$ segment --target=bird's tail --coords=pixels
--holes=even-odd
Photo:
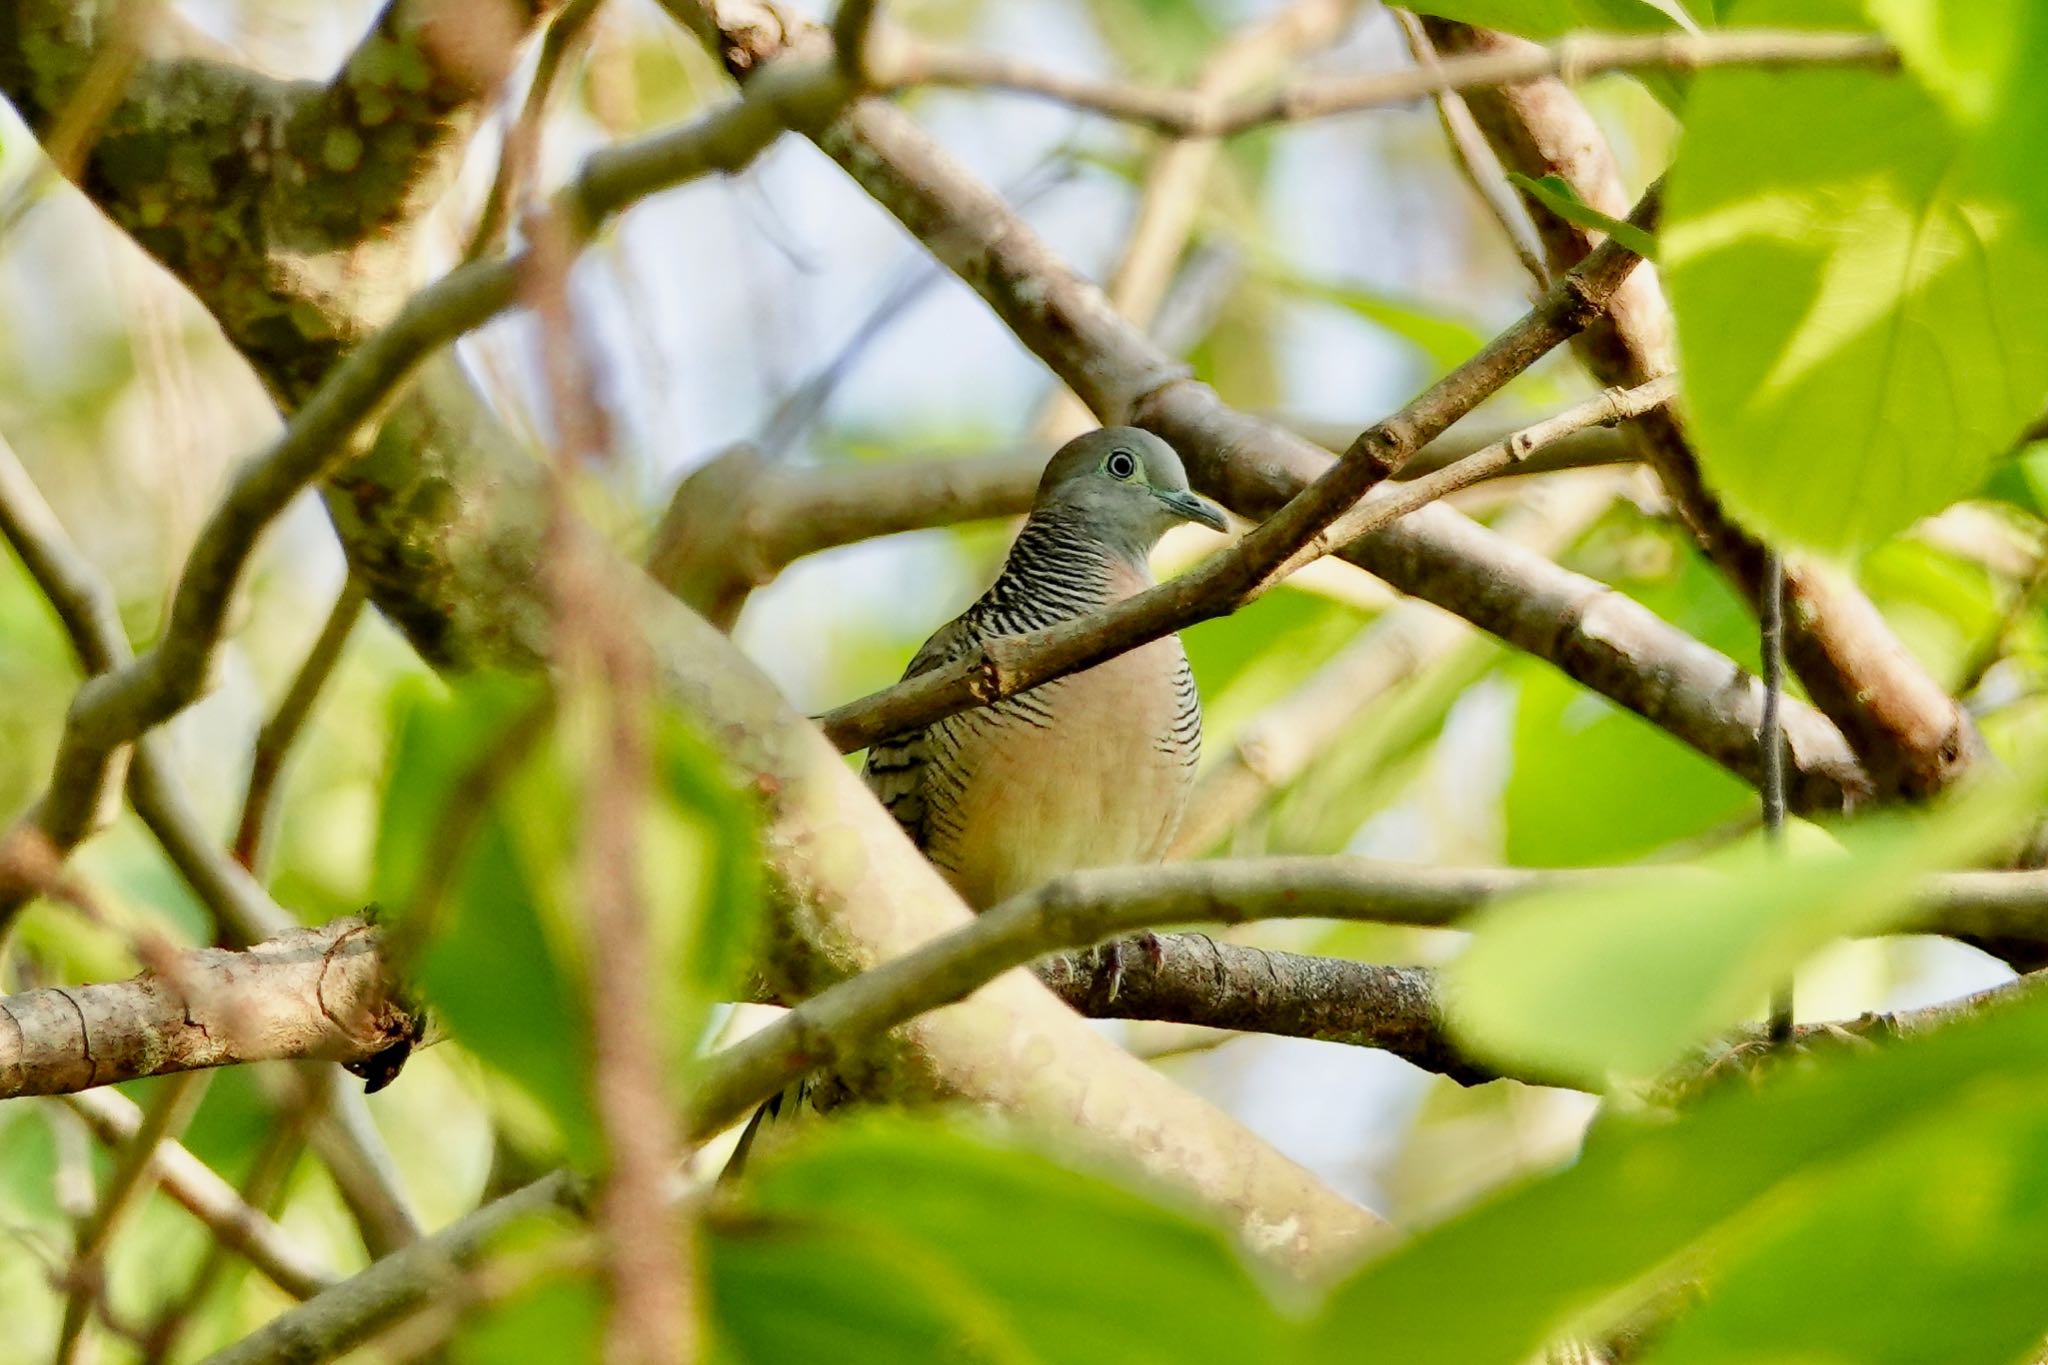
[[[719,1184],[729,1183],[740,1177],[756,1140],[764,1128],[773,1125],[788,1125],[809,1105],[814,1085],[813,1078],[805,1077],[761,1103],[749,1120],[719,1177]]]

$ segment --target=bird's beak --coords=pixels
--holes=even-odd
[[[1222,510],[1214,504],[1190,491],[1182,490],[1154,490],[1155,496],[1169,507],[1181,519],[1198,523],[1220,532],[1228,532],[1228,523]]]

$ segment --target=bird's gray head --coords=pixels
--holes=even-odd
[[[1040,481],[1031,516],[1059,518],[1080,526],[1092,537],[1142,562],[1167,529],[1188,520],[1222,532],[1228,525],[1220,509],[1192,492],[1180,458],[1168,443],[1147,431],[1132,427],[1108,427],[1089,432],[1070,441],[1052,457]]]

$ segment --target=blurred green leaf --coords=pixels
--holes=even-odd
[[[1507,861],[1526,866],[1576,866],[1637,861],[1679,841],[1708,835],[1755,806],[1749,786],[1665,731],[1567,679],[1548,664],[1519,655],[1506,668],[1518,687],[1511,767],[1502,800]],[[1756,619],[1682,533],[1623,506],[1607,517],[1590,537],[1576,560],[1584,571],[1632,597],[1688,634],[1752,669],[1758,660]]]
[[[1612,1126],[1567,1169],[1526,1184],[1410,1241],[1336,1289],[1317,1327],[1318,1358],[1417,1365],[1520,1365],[1545,1342],[1568,1332],[1597,1333],[1646,1300],[1675,1268],[1711,1273],[1717,1259],[1764,1241],[1866,1156],[1895,1169],[1919,1154],[1898,1138],[1944,1125],[1958,1132],[1994,1132],[2016,1095],[2039,1094],[2048,1082],[2048,1006],[2038,1001],[1962,1022],[1909,1043],[1780,1074],[1763,1087],[1721,1086],[1673,1122]],[[1948,1216],[1959,1223],[1982,1208],[1968,1169],[1923,1171]],[[1901,1304],[1917,1302],[1930,1327],[1955,1324],[1957,1316],[1938,1276],[1929,1283],[1900,1285]],[[1779,1279],[1781,1312],[1800,1314],[1810,1259],[1792,1280]],[[2031,1292],[1996,1321],[2033,1311],[2037,1333],[2048,1324],[2048,1306]],[[1828,1254],[1911,1254],[1889,1239],[1852,1251],[1835,1244]],[[1756,1359],[1866,1359],[1837,1350],[1814,1355],[1766,1354]],[[2029,1175],[2017,1214],[2027,1218],[2035,1176]]]
[[[2048,519],[2048,442],[2033,442],[2010,458],[1999,461],[1992,470],[1983,490],[1983,496],[2013,506],[2037,518]]]
[[[1986,565],[1911,536],[1895,538],[1878,547],[1859,563],[1858,581],[1881,611],[1899,640],[1937,679],[1956,679],[1983,640],[2000,625],[2003,615],[1997,581]]]
[[[1839,852],[1810,829],[1782,850],[1751,840],[1696,868],[1647,869],[1638,877],[1597,888],[1568,888],[1505,902],[1474,916],[1470,945],[1445,973],[1452,1031],[1477,1054],[1600,1089],[1617,1076],[1647,1076],[1676,1061],[1689,1046],[1740,1021],[1807,956],[1835,938],[1884,928],[1906,911],[1919,876],[1937,867],[1964,865],[2020,827],[2035,793],[1988,783],[1926,815],[1873,818],[1844,830]]]
[[[898,1118],[843,1123],[749,1172],[746,1204],[787,1247],[794,1229],[840,1233],[845,1247],[885,1247],[892,1264],[927,1262],[943,1272],[917,1271],[927,1288],[958,1306],[975,1301],[989,1359],[998,1340],[1019,1342],[1026,1358],[1054,1365],[1191,1365],[1276,1359],[1287,1327],[1220,1231],[1097,1176],[1081,1174],[1036,1153],[984,1143],[939,1127]],[[839,1250],[837,1272],[813,1265],[810,1274],[859,1276],[817,1300],[786,1293],[778,1299],[777,1331],[829,1343],[843,1329],[833,1315],[865,1322],[863,1282],[890,1304],[903,1293],[859,1259]],[[933,1359],[881,1350],[836,1359]],[[809,1355],[765,1353],[748,1359],[793,1360]],[[756,1263],[766,1275],[777,1263],[763,1253]],[[828,1254],[820,1241],[806,1253],[813,1258]]]
[[[719,1354],[746,1365],[773,1365],[797,1361],[901,1362],[906,1365],[945,1361],[1029,1364],[1041,1359],[1018,1343],[1002,1313],[930,1248],[876,1231],[807,1222],[783,1223],[771,1219],[718,1227],[707,1244],[710,1287]]]
[[[1405,299],[1361,285],[1324,281],[1276,270],[1265,276],[1274,287],[1299,298],[1338,307],[1413,345],[1428,362],[1433,375],[1447,371],[1479,352],[1491,334],[1477,325],[1426,303]]]
[[[1503,795],[1506,859],[1513,865],[1565,867],[1632,862],[1683,839],[1698,837],[1727,824],[1756,805],[1752,789],[1721,766],[1672,738],[1667,731],[1591,692],[1544,664],[1518,657],[1508,667],[1518,684],[1511,768]]]
[[[2048,1282],[2048,1110],[2037,1092],[1986,1095],[1960,1112],[1924,1118],[1895,1144],[1847,1163],[1816,1189],[1792,1192],[1779,1226],[1729,1251],[1733,1267],[1717,1277],[1706,1300],[1680,1315],[1648,1359],[1658,1365],[1764,1365],[1793,1358],[1855,1360],[1861,1365],[2000,1365],[2033,1357],[2048,1321],[2040,1286]]]
[[[494,809],[483,815],[438,930],[421,955],[417,976],[432,1006],[467,1050],[540,1104],[555,1122],[568,1158],[587,1167],[596,1162],[600,1148],[590,1104],[587,1013],[583,1007],[583,982],[551,941],[537,896],[546,876],[527,862],[529,852],[506,814]]]
[[[1506,176],[1510,182],[1535,198],[1554,213],[1568,222],[1587,229],[1608,234],[1646,260],[1655,260],[1657,243],[1651,234],[1627,221],[1602,212],[1581,199],[1571,185],[1559,176],[1550,174],[1537,179],[1512,170]]]
[[[674,715],[655,717],[657,784],[663,797],[651,812],[646,842],[654,854],[645,883],[658,926],[667,925],[670,942],[661,960],[675,964],[674,979],[687,988],[685,1006],[693,1015],[717,1001],[731,998],[755,957],[765,897],[756,809],[731,784],[724,761],[699,735]]]
[[[407,905],[433,852],[430,846],[461,783],[505,736],[515,719],[539,704],[542,693],[534,679],[488,672],[468,675],[453,687],[429,676],[403,679],[391,692],[393,740],[378,822],[375,898],[389,912]]]
[[[428,997],[466,1048],[546,1111],[573,1161],[588,1162],[598,1153],[588,1097],[587,974],[578,854],[586,778],[554,727],[541,724],[539,686],[525,679],[479,675],[449,690],[427,682],[400,689],[391,770],[381,815],[377,884],[402,933],[426,935],[418,977]],[[759,844],[751,806],[731,785],[716,754],[677,717],[651,713],[652,781],[635,830],[654,1031],[677,1067],[695,1047],[709,1007],[731,996],[752,951],[762,903]],[[447,836],[450,807],[475,813],[475,834],[461,850],[433,846]],[[420,905],[422,877],[431,868],[450,889],[442,906]],[[408,925],[406,913],[431,915],[429,922]]]
[[[457,1365],[518,1365],[539,1360],[567,1362],[599,1360],[605,1304],[599,1286],[591,1276],[558,1274],[543,1277],[508,1299],[499,1301],[470,1316],[450,1345],[447,1357]]]
[[[1924,88],[1890,73],[1845,69],[1766,72],[1726,69],[1701,73],[1694,85],[1660,239],[1679,332],[1689,410],[1707,477],[1738,517],[1771,537],[1836,553],[1862,548],[1975,489],[2048,395],[2048,237],[2029,203],[2038,183],[2038,141],[2024,159],[2004,143],[2006,130],[1959,128]],[[1854,0],[1754,0],[1737,11],[1744,23],[1859,26],[1864,15]],[[2048,44],[2025,43],[2028,80],[2048,84]]]
[[[1296,686],[1348,641],[1364,623],[1361,611],[1351,605],[1314,592],[1283,586],[1265,596],[1247,610],[1197,625],[1182,636],[1204,704],[1205,743],[1226,743],[1239,725]]]

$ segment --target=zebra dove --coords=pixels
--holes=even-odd
[[[1087,669],[871,746],[863,773],[869,786],[970,907],[981,911],[1064,872],[1080,868],[1157,861],[1166,851],[1182,816],[1200,749],[1201,705],[1179,637],[1170,635]],[[905,677],[943,666],[990,637],[1023,634],[1086,614],[1152,586],[1148,555],[1166,530],[1186,520],[1225,530],[1222,511],[1190,491],[1183,466],[1171,446],[1143,429],[1112,426],[1079,436],[1056,452],[1043,475],[1029,516],[993,585],[961,615],[934,633],[909,664]],[[737,1177],[763,1124],[806,1104],[814,1083],[808,1078],[762,1104],[726,1166],[725,1179]]]
[[[970,906],[982,910],[1071,869],[1155,861],[1163,855],[1181,819],[1200,747],[1201,705],[1179,638],[1167,636],[1090,668],[871,747],[863,774],[870,788]],[[1167,443],[1141,429],[1112,426],[1069,441],[1048,463],[1027,520],[994,584],[958,617],[938,630],[913,657],[905,677],[946,665],[991,637],[1026,633],[1083,615],[1152,586],[1148,555],[1164,532],[1183,520],[1225,529],[1222,512],[1190,491],[1181,461]]]

